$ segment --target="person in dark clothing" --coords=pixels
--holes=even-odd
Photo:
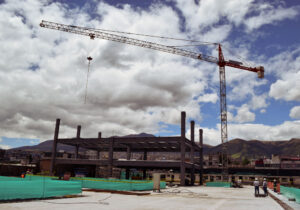
[[[273,188],[274,192],[277,192],[277,181],[278,180],[274,179],[273,184]]]

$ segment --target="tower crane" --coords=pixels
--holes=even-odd
[[[258,74],[258,78],[264,78],[264,66],[257,66],[257,67],[246,65],[241,62],[239,62],[232,60],[226,60],[223,55],[222,48],[221,44],[218,44],[218,58],[201,54],[197,52],[190,51],[174,47],[137,39],[119,35],[109,33],[105,30],[94,29],[90,28],[68,25],[43,20],[40,24],[41,27],[87,36],[93,40],[97,38],[117,42],[141,47],[178,55],[200,60],[215,64],[219,66],[220,94],[220,108],[221,130],[222,156],[222,171],[225,176],[228,175],[227,141],[228,141],[227,128],[227,115],[226,92],[225,66],[227,66],[239,69],[254,72]],[[226,157],[226,161],[224,161],[224,156]]]

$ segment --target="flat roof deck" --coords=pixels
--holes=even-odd
[[[83,197],[45,200],[38,200],[22,202],[0,204],[0,209],[16,210],[19,209],[42,210],[55,209],[62,210],[69,209],[76,210],[102,208],[103,209],[118,209],[155,210],[159,209],[166,210],[170,209],[174,210],[191,209],[206,209],[251,210],[257,210],[261,209],[268,210],[278,210],[283,209],[277,202],[270,197],[254,197],[254,190],[252,186],[246,186],[243,188],[230,188],[210,187],[198,186],[196,187],[187,187],[169,188],[161,191],[163,193],[157,193],[151,192],[151,195],[141,196],[91,192],[82,192]]]

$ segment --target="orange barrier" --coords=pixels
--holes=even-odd
[[[274,183],[272,182],[268,182],[268,183],[267,187],[272,190],[274,190]],[[276,192],[278,192],[279,194],[280,190],[280,183],[277,183],[276,186]]]

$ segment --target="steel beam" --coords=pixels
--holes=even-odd
[[[181,137],[180,141],[181,145],[180,147],[181,151],[181,155],[180,172],[180,185],[183,186],[185,185],[185,130],[186,114],[185,112],[181,112]]]
[[[59,133],[60,119],[56,119],[56,123],[55,128],[54,137],[52,151],[52,157],[51,162],[50,173],[53,177],[54,174],[54,170],[56,157],[57,146],[57,142]]]
[[[199,184],[202,185],[203,185],[203,130],[201,129],[199,129],[199,141],[200,147],[199,158],[200,164],[199,162],[200,167],[200,171],[199,169],[200,172],[199,177],[200,177]]]
[[[194,144],[195,146],[194,134],[195,122],[193,121],[192,120],[190,125],[191,129],[191,141],[192,145],[190,154],[191,164],[192,162],[191,177],[191,185],[194,185],[195,179],[195,168],[194,163],[195,165],[194,156]]]

